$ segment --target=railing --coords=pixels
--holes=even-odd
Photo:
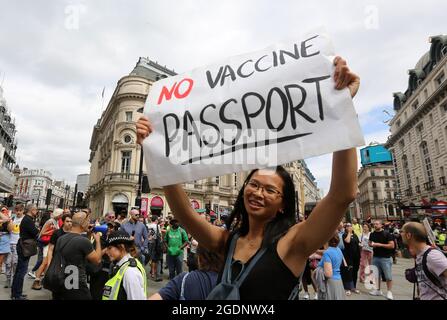
[[[424,189],[427,190],[431,190],[435,188],[435,184],[433,180],[430,181],[425,183],[424,184]]]
[[[418,184],[415,188],[416,192],[416,193],[420,193],[421,192],[420,187]]]
[[[412,196],[413,193],[411,188],[410,188],[406,190],[405,191],[405,195],[408,196]]]
[[[126,173],[113,173],[105,175],[105,182],[129,182],[138,183],[138,179],[139,175],[138,174]]]

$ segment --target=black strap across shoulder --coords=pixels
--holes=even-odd
[[[441,283],[438,278],[429,271],[427,264],[427,259],[428,255],[433,249],[434,248],[430,248],[425,251],[425,252],[422,259],[422,264],[423,270],[426,275],[433,284],[442,289],[443,289],[443,285]]]

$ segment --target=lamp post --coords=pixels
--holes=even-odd
[[[65,208],[68,203],[68,196],[70,188],[69,184],[68,186],[67,184],[65,187],[65,195],[64,204],[64,208],[61,209],[65,209]]]
[[[139,208],[141,208],[142,189],[143,175],[143,148],[141,145],[140,149],[140,153],[139,170],[138,180],[137,189],[137,195],[135,199],[135,206]],[[143,113],[143,107],[142,107],[138,109],[137,112],[142,113]],[[150,193],[150,188],[149,191]]]
[[[401,193],[396,193],[395,196],[395,200],[397,201],[397,205],[399,209],[398,208],[400,215],[401,220],[403,217],[402,218],[401,202],[400,202],[402,198],[403,197],[399,194]]]

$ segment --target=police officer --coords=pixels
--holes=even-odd
[[[102,300],[147,300],[147,280],[145,271],[143,265],[135,258],[131,255],[136,253],[135,243],[129,234],[122,230],[111,232],[107,240],[107,253],[113,263],[110,279],[106,283],[103,292]]]

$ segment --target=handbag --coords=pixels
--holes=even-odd
[[[33,256],[37,254],[37,240],[35,239],[28,239],[22,240],[24,239],[19,239],[19,241],[22,251],[22,255],[25,257],[29,257]]]

